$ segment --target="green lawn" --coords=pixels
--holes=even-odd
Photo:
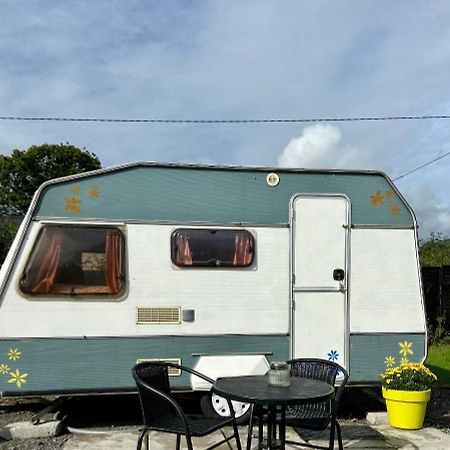
[[[442,344],[436,344],[431,346],[428,350],[428,356],[425,362],[426,366],[435,373],[438,378],[438,384],[450,386],[450,343],[444,343]]]

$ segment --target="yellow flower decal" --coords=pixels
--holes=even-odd
[[[394,197],[394,191],[392,190],[387,190],[385,193],[385,197],[386,199],[390,199]]]
[[[79,185],[73,185],[70,187],[70,191],[76,196],[80,193],[80,189],[81,189]]]
[[[390,212],[394,215],[395,215],[399,214],[401,210],[399,206],[396,204],[394,204],[390,206]]]
[[[9,366],[6,364],[0,364],[0,374],[7,374],[10,370]]]
[[[93,186],[88,190],[88,194],[90,198],[98,198],[100,194],[100,190],[97,186]]]
[[[409,361],[406,357],[402,357],[401,360],[401,364],[408,364],[409,362]]]
[[[15,372],[10,372],[10,376],[12,377],[9,381],[8,379],[8,383],[15,383],[17,387],[17,388],[21,388],[23,384],[27,382],[26,377],[29,375],[26,373],[21,374],[17,368]]]
[[[412,345],[412,342],[407,342],[406,340],[402,343],[401,341],[399,344],[400,348],[399,354],[404,355],[402,356],[406,358],[409,354],[413,354],[413,350],[411,349]]]
[[[388,356],[387,358],[386,356],[384,363],[385,363],[387,367],[391,367],[395,365],[395,358],[392,356]]]
[[[8,358],[11,360],[15,361],[19,359],[20,359],[22,353],[16,348],[12,349],[10,349],[8,353]]]
[[[377,191],[374,195],[370,196],[370,200],[372,204],[375,208],[378,208],[379,205],[384,203],[384,198],[380,191]]]
[[[66,205],[65,209],[70,212],[74,212],[76,213],[81,211],[80,206],[79,206],[81,202],[78,198],[74,197],[70,198],[69,197],[65,197],[64,199],[66,203]]]

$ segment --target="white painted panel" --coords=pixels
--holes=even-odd
[[[287,333],[289,322],[289,230],[281,228],[258,228],[250,231],[256,236],[256,265],[247,269],[183,269],[173,266],[170,257],[170,236],[175,226],[133,224],[127,226],[127,237],[128,291],[120,301],[91,300],[86,301],[56,300],[28,300],[19,294],[17,286],[25,258],[21,258],[16,272],[0,308],[0,336],[20,337],[33,336],[97,336],[150,335],[247,334]],[[183,309],[195,309],[195,321],[178,324],[136,325],[136,310],[137,306],[149,307],[160,306],[179,306]],[[24,254],[29,252],[34,239],[29,239]],[[35,224],[30,236],[36,235],[37,228]]]
[[[201,356],[194,369],[200,372],[215,380],[219,377],[225,377],[251,375],[265,375],[269,368],[269,363],[264,355],[225,355],[221,356]],[[191,376],[191,385],[194,390],[210,390],[211,384],[195,376]]]
[[[299,197],[294,201],[295,217],[294,243],[295,247],[294,260],[295,287],[308,288],[314,287],[339,288],[339,283],[333,279],[333,269],[345,269],[346,243],[346,228],[342,227],[347,224],[347,200],[342,197]]]
[[[342,292],[312,293],[303,292],[295,294],[295,302],[296,306],[295,319],[295,357],[314,357],[333,360],[345,367],[345,296]]]
[[[349,301],[350,305],[350,322],[351,332],[425,332],[425,327],[419,280],[419,270],[416,256],[415,239],[415,232],[411,230],[392,230],[354,229],[352,233],[352,244],[351,259],[352,265],[350,286],[351,292]]]

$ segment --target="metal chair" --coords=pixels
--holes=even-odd
[[[337,414],[341,397],[349,376],[346,370],[338,364],[334,362],[320,359],[294,359],[287,362],[291,367],[291,376],[301,377],[323,381],[334,386],[339,372],[343,375],[334,398],[325,402],[313,404],[296,405],[292,407],[288,407],[286,413],[286,424],[295,428],[300,428],[318,430],[325,430],[330,425],[329,447],[326,447],[292,441],[285,441],[291,444],[300,445],[316,448],[334,449],[335,434],[337,434],[339,449],[343,449],[341,430],[340,426],[337,420]]]
[[[320,403],[301,404],[286,407],[286,425],[298,428],[317,430],[325,430],[330,424],[330,431],[329,446],[327,447],[296,441],[286,440],[285,443],[313,448],[329,449],[334,450],[335,433],[338,438],[339,450],[343,449],[342,439],[340,426],[337,420],[337,414],[341,397],[349,376],[346,370],[335,362],[319,359],[310,359],[295,359],[287,361],[291,368],[291,377],[301,377],[323,381],[334,386],[338,374],[342,372],[343,376],[334,398]],[[259,439],[262,440],[262,427],[265,416],[268,411],[264,408],[257,408],[252,404],[250,415],[247,444],[247,450],[251,448],[252,433],[254,420],[257,419],[259,424]]]
[[[148,448],[149,433],[152,430],[176,434],[176,450],[180,449],[182,435],[186,437],[188,449],[193,450],[192,437],[198,437],[205,436],[228,425],[232,425],[234,433],[204,450],[209,450],[235,438],[237,450],[242,450],[233,408],[228,399],[231,417],[207,417],[197,414],[185,414],[179,405],[174,399],[171,393],[169,377],[169,368],[184,371],[199,377],[213,384],[214,380],[194,370],[178,364],[167,362],[144,362],[137,364],[131,371],[137,385],[144,422],[144,427],[140,433],[137,445],[137,450],[141,450],[144,437],[148,438],[146,442]]]

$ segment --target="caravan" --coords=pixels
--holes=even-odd
[[[179,361],[212,377],[266,373],[270,361],[299,357],[318,357],[336,361],[350,371],[350,384],[375,384],[387,361],[422,360],[426,357],[426,327],[418,257],[417,224],[410,207],[386,175],[373,171],[314,170],[135,163],[49,181],[38,190],[0,272],[0,393],[4,396],[134,391],[130,369],[139,360]],[[179,389],[198,390],[207,389],[173,372],[173,381]],[[202,404],[220,414],[223,402],[206,392]]]

